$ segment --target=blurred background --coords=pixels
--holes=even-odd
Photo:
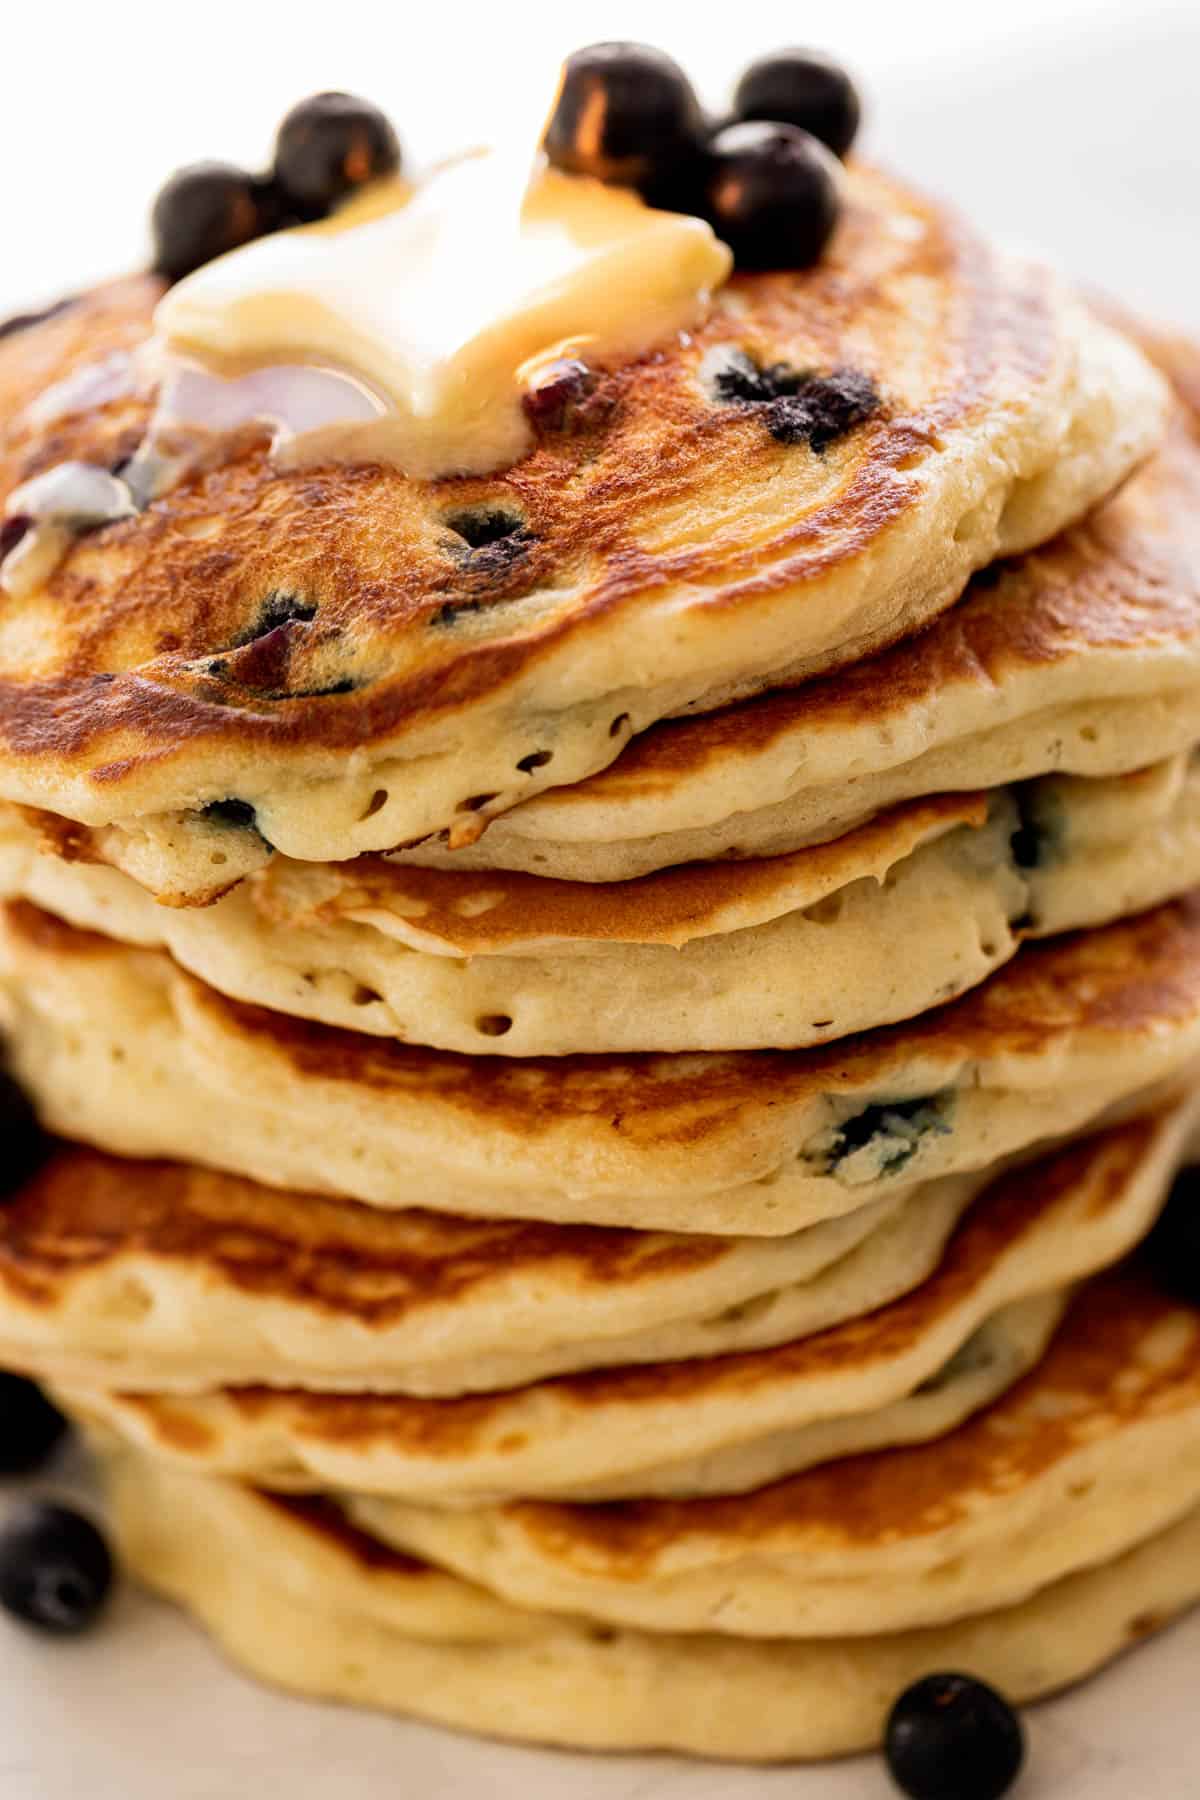
[[[533,136],[549,103],[558,61],[567,50],[595,39],[629,36],[658,43],[684,61],[706,100],[720,108],[739,66],[764,49],[800,42],[828,49],[858,71],[871,106],[863,147],[967,208],[978,222],[1175,323],[1200,328],[1200,5],[1192,0],[848,0],[823,8],[746,0],[708,10],[676,0],[562,0],[549,4],[390,3],[295,0],[285,8],[243,0],[57,7],[26,2],[5,8],[0,148],[7,176],[0,312],[56,296],[142,259],[146,209],[162,179],[179,163],[208,156],[261,164],[279,115],[296,99],[323,86],[361,91],[390,110],[415,166],[449,147],[526,127]]]

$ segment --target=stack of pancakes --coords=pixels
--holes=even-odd
[[[1132,1255],[1160,1212],[1200,1113],[1200,354],[1175,343],[1134,346],[1039,271],[1002,259],[936,207],[861,169],[832,254],[808,274],[736,277],[694,338],[602,377],[583,414],[502,475],[421,485],[380,467],[279,473],[255,446],[79,544],[42,589],[0,603],[0,985],[10,1066],[60,1144],[0,1215],[0,1360],[45,1380],[100,1445],[127,1567],[195,1613],[241,1662],[284,1685],[501,1734],[585,1746],[663,1746],[738,1759],[828,1755],[871,1743],[907,1681],[949,1664],[1031,1698],[1077,1677],[1200,1596],[1200,1317],[1156,1289]],[[145,339],[158,289],[145,279],[107,288],[0,345],[0,494],[65,457],[112,465],[139,443],[146,402],[91,379]],[[875,383],[875,416],[839,434],[822,415],[822,380],[848,367]],[[803,411],[778,393],[778,368],[814,372]]]

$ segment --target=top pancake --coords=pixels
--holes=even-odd
[[[260,840],[196,816],[210,803],[239,800],[270,843],[301,859],[339,860],[450,828],[459,839],[520,799],[607,766],[633,733],[672,713],[711,706],[848,661],[912,631],[956,599],[974,568],[1047,539],[1115,487],[1158,442],[1163,420],[1162,384],[1136,349],[1085,313],[1047,273],[999,258],[947,213],[878,174],[853,170],[844,223],[829,255],[813,272],[737,277],[690,340],[604,376],[590,416],[499,476],[419,485],[378,466],[335,466],[281,475],[254,449],[82,542],[42,590],[3,602],[0,638],[0,794],[97,826],[137,827],[151,885],[180,896],[263,855]],[[0,494],[66,458],[113,466],[131,453],[146,426],[146,403],[133,395],[87,406],[86,384],[47,400],[47,387],[145,338],[158,286],[138,279],[109,288],[0,346]],[[873,381],[880,403],[867,421],[834,440],[791,442],[777,401],[731,397],[715,383],[734,355],[823,377],[849,368]]]
[[[493,823],[478,845],[451,853],[435,840],[406,852],[404,860],[429,864],[503,868],[593,882],[617,881],[693,860],[774,855],[839,835],[880,809],[910,799],[1062,771],[1089,777],[1122,774],[1192,743],[1200,695],[1200,348],[1178,341],[1155,341],[1149,347],[1174,384],[1178,403],[1165,448],[1116,498],[1049,546],[978,575],[961,602],[914,638],[833,674],[699,718],[662,723],[635,740],[613,767],[583,783],[533,800]]]

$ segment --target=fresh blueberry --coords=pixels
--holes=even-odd
[[[14,1374],[0,1372],[0,1475],[24,1474],[37,1468],[47,1460],[68,1429],[66,1420],[35,1383]]]
[[[896,1702],[886,1729],[887,1765],[899,1789],[912,1800],[999,1800],[1012,1789],[1025,1759],[1025,1736],[1019,1717],[1004,1699],[983,1682],[960,1674],[933,1674],[909,1687]]]
[[[173,173],[157,197],[152,213],[154,269],[171,281],[179,280],[204,264],[259,237],[273,222],[275,209],[264,184],[237,167],[217,162],[200,162]]]
[[[566,60],[559,96],[545,134],[545,148],[551,164],[562,170],[636,188],[661,202],[682,171],[696,157],[703,133],[702,112],[688,78],[676,62],[661,51],[633,42],[598,43],[574,53]]]
[[[1192,1305],[1200,1305],[1200,1165],[1183,1169],[1173,1184],[1165,1206],[1143,1246],[1143,1255],[1160,1286],[1172,1296]]]
[[[273,175],[285,203],[304,219],[322,218],[354,190],[375,179],[395,174],[401,166],[401,148],[396,134],[386,115],[371,103],[340,91],[319,93],[299,103],[286,115],[277,132]]]
[[[0,1200],[14,1195],[31,1177],[41,1165],[48,1153],[49,1143],[39,1124],[34,1108],[22,1089],[6,1072],[0,1070],[0,1143],[4,1144],[0,1158]]]
[[[838,156],[843,158],[855,140],[861,121],[861,103],[854,84],[844,69],[821,54],[802,49],[788,49],[760,59],[746,69],[735,91],[734,108],[738,118],[791,124],[812,134]]]
[[[800,269],[817,263],[833,232],[839,215],[839,166],[830,152],[813,136],[791,125],[748,122],[725,127],[710,143],[705,212],[717,233],[730,247],[738,267],[757,269]]]
[[[53,1502],[28,1502],[13,1513],[0,1531],[0,1604],[12,1615],[46,1632],[57,1635],[74,1635],[85,1629],[95,1620],[110,1592],[113,1581],[113,1561],[104,1538],[92,1522],[78,1512]]]

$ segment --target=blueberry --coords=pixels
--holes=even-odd
[[[3,518],[0,522],[0,563],[21,543],[34,522],[32,515],[21,513]]]
[[[38,1467],[47,1460],[68,1429],[67,1421],[36,1384],[17,1375],[0,1372],[0,1475],[24,1474]]]
[[[375,179],[395,174],[401,166],[401,149],[396,133],[386,116],[373,104],[343,92],[330,91],[314,95],[295,106],[282,121],[275,141],[274,178],[285,201],[302,219],[322,218],[354,190]]]
[[[725,127],[710,143],[705,212],[718,235],[729,245],[740,268],[805,269],[819,260],[835,228],[839,212],[839,166],[830,152],[811,135],[791,125],[748,122]]]
[[[595,387],[595,377],[586,364],[576,358],[561,358],[541,369],[522,397],[526,415],[536,430],[542,433],[562,432],[575,417]]]
[[[684,169],[696,159],[704,130],[701,109],[687,76],[675,61],[658,50],[637,43],[615,42],[593,45],[572,54],[566,61],[557,103],[546,130],[544,145],[551,164],[562,170],[636,188],[662,203]]]
[[[1200,1165],[1183,1169],[1174,1182],[1164,1208],[1143,1246],[1143,1256],[1159,1284],[1168,1294],[1192,1305],[1200,1305]]]
[[[854,84],[844,69],[818,53],[802,49],[788,49],[756,61],[744,72],[735,91],[734,110],[740,119],[787,123],[809,132],[840,157],[848,153],[861,124],[861,103]]]
[[[113,1585],[113,1563],[107,1544],[92,1522],[71,1508],[48,1502],[29,1502],[13,1513],[0,1531],[0,1605],[17,1618],[54,1635],[75,1635],[88,1627],[100,1611]]]
[[[910,1800],[997,1800],[1009,1792],[1022,1767],[1025,1754],[1024,1730],[1017,1715],[1003,1698],[983,1682],[960,1674],[934,1674],[910,1686],[896,1702],[886,1730],[886,1757],[893,1779]]]
[[[0,1144],[4,1145],[0,1157],[0,1199],[12,1196],[26,1183],[41,1165],[48,1153],[49,1143],[39,1124],[34,1108],[22,1089],[6,1072],[0,1071]]]
[[[175,172],[157,196],[152,212],[154,270],[175,282],[211,260],[262,235],[274,221],[274,208],[265,186],[240,168],[217,162],[201,162]]]

